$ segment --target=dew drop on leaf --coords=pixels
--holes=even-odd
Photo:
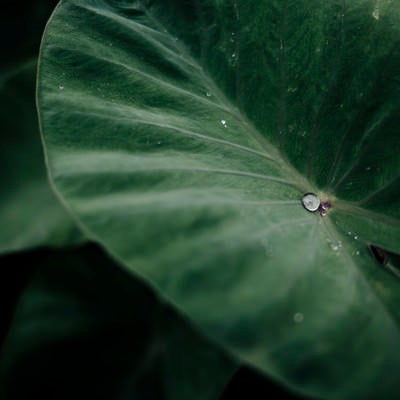
[[[303,196],[302,201],[302,203],[305,209],[311,212],[314,212],[318,210],[320,206],[320,200],[317,195],[316,195],[313,193],[307,193]]]

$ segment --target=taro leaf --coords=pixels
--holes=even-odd
[[[30,60],[11,71],[0,75],[0,126],[1,130],[0,165],[0,219],[1,223],[0,236],[0,253],[19,250],[44,244],[58,246],[67,243],[72,244],[83,240],[71,218],[59,203],[51,189],[47,178],[36,113],[35,102],[35,90],[36,60]]]
[[[88,246],[75,250],[38,250],[19,255],[3,257],[3,264],[28,263],[36,268],[36,273],[22,294],[17,306],[13,321],[0,355],[0,397],[5,400],[39,397],[43,399],[70,399],[74,398],[103,399],[174,400],[213,400],[217,398],[236,369],[236,364],[202,338],[168,307],[162,304],[146,286],[121,271],[95,246]]]
[[[75,0],[61,2],[50,22],[42,42],[38,99],[50,171],[56,188],[89,235],[99,241],[132,272],[146,278],[204,332],[234,354],[302,393],[335,399],[397,398],[400,388],[398,373],[400,366],[400,281],[375,262],[367,247],[370,243],[396,253],[400,251],[399,195],[400,49],[400,2],[385,0],[329,0],[135,1]],[[325,217],[307,212],[300,203],[304,192],[315,192],[333,205]]]

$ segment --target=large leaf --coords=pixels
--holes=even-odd
[[[54,184],[89,236],[99,241],[131,271],[147,278],[161,293],[198,324],[200,329],[233,353],[299,391],[327,398],[396,398],[400,388],[397,373],[400,366],[399,280],[374,260],[367,246],[371,244],[395,252],[400,252],[398,130],[400,119],[400,2],[385,0],[335,0],[129,1],[63,0],[51,19],[42,43],[38,99],[48,162]],[[332,205],[326,216],[304,210],[300,200],[305,192],[314,192]]]
[[[140,282],[119,271],[102,251],[92,245],[80,249],[57,251],[39,250],[20,255],[4,257],[0,260],[5,265],[28,264],[37,270],[19,300],[10,330],[0,353],[0,397],[5,400],[39,397],[43,399],[69,399],[73,398],[159,400],[216,400],[236,368],[236,364],[203,339],[168,307],[158,301],[154,294]]]
[[[0,158],[0,220],[2,224],[0,231],[0,253],[29,248],[44,244],[56,246],[83,241],[82,237],[71,218],[59,203],[51,189],[47,178],[40,138],[35,105],[35,88],[36,60],[30,60],[11,71],[0,75],[0,117],[1,139]]]

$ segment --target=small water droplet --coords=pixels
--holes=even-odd
[[[360,251],[356,251],[356,253],[355,253],[357,256],[360,255]]]
[[[356,234],[354,237],[355,240],[358,240],[358,236]]]
[[[221,119],[223,120],[220,121],[222,125],[226,128],[227,128],[227,124],[226,120]]]
[[[372,14],[372,15],[375,20],[379,20],[380,18],[380,12],[378,6],[376,6]]]
[[[302,203],[305,209],[311,212],[313,212],[317,211],[320,205],[320,200],[317,195],[316,195],[313,193],[307,193],[303,196],[302,201]]]
[[[353,234],[351,233],[353,232],[349,231],[346,233],[350,236]]]
[[[371,167],[369,166],[365,168],[365,170],[370,171],[371,169]]]
[[[304,314],[299,312],[298,312],[293,315],[293,321],[296,323],[302,323],[304,320]]]
[[[206,96],[209,97],[211,97],[211,93],[210,92],[206,92]]]
[[[335,242],[333,242],[328,239],[328,243],[331,249],[336,252],[339,251],[342,247],[342,243],[341,241]]]
[[[59,89],[62,90],[64,90],[64,86],[63,85],[59,85]]]
[[[157,145],[161,145],[161,143],[163,142],[159,141],[158,140]]]

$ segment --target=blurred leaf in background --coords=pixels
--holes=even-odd
[[[40,137],[35,102],[36,70],[38,53],[41,36],[46,22],[57,1],[42,0],[26,1],[23,7],[18,2],[6,1],[0,19],[1,44],[0,49],[0,219],[2,226],[0,230],[0,252],[16,251],[44,244],[58,246],[81,242],[82,238],[66,211],[62,208],[49,186]]]
[[[167,306],[160,302],[147,287],[120,270],[101,249],[93,245],[88,245],[82,248],[71,250],[39,250],[2,257],[0,261],[4,268],[29,264],[34,271],[33,276],[20,298],[8,333],[0,353],[0,399],[19,399],[37,397],[48,399],[126,399],[149,400],[212,400],[217,398],[236,369],[236,365],[213,346],[200,337],[186,322]]]

